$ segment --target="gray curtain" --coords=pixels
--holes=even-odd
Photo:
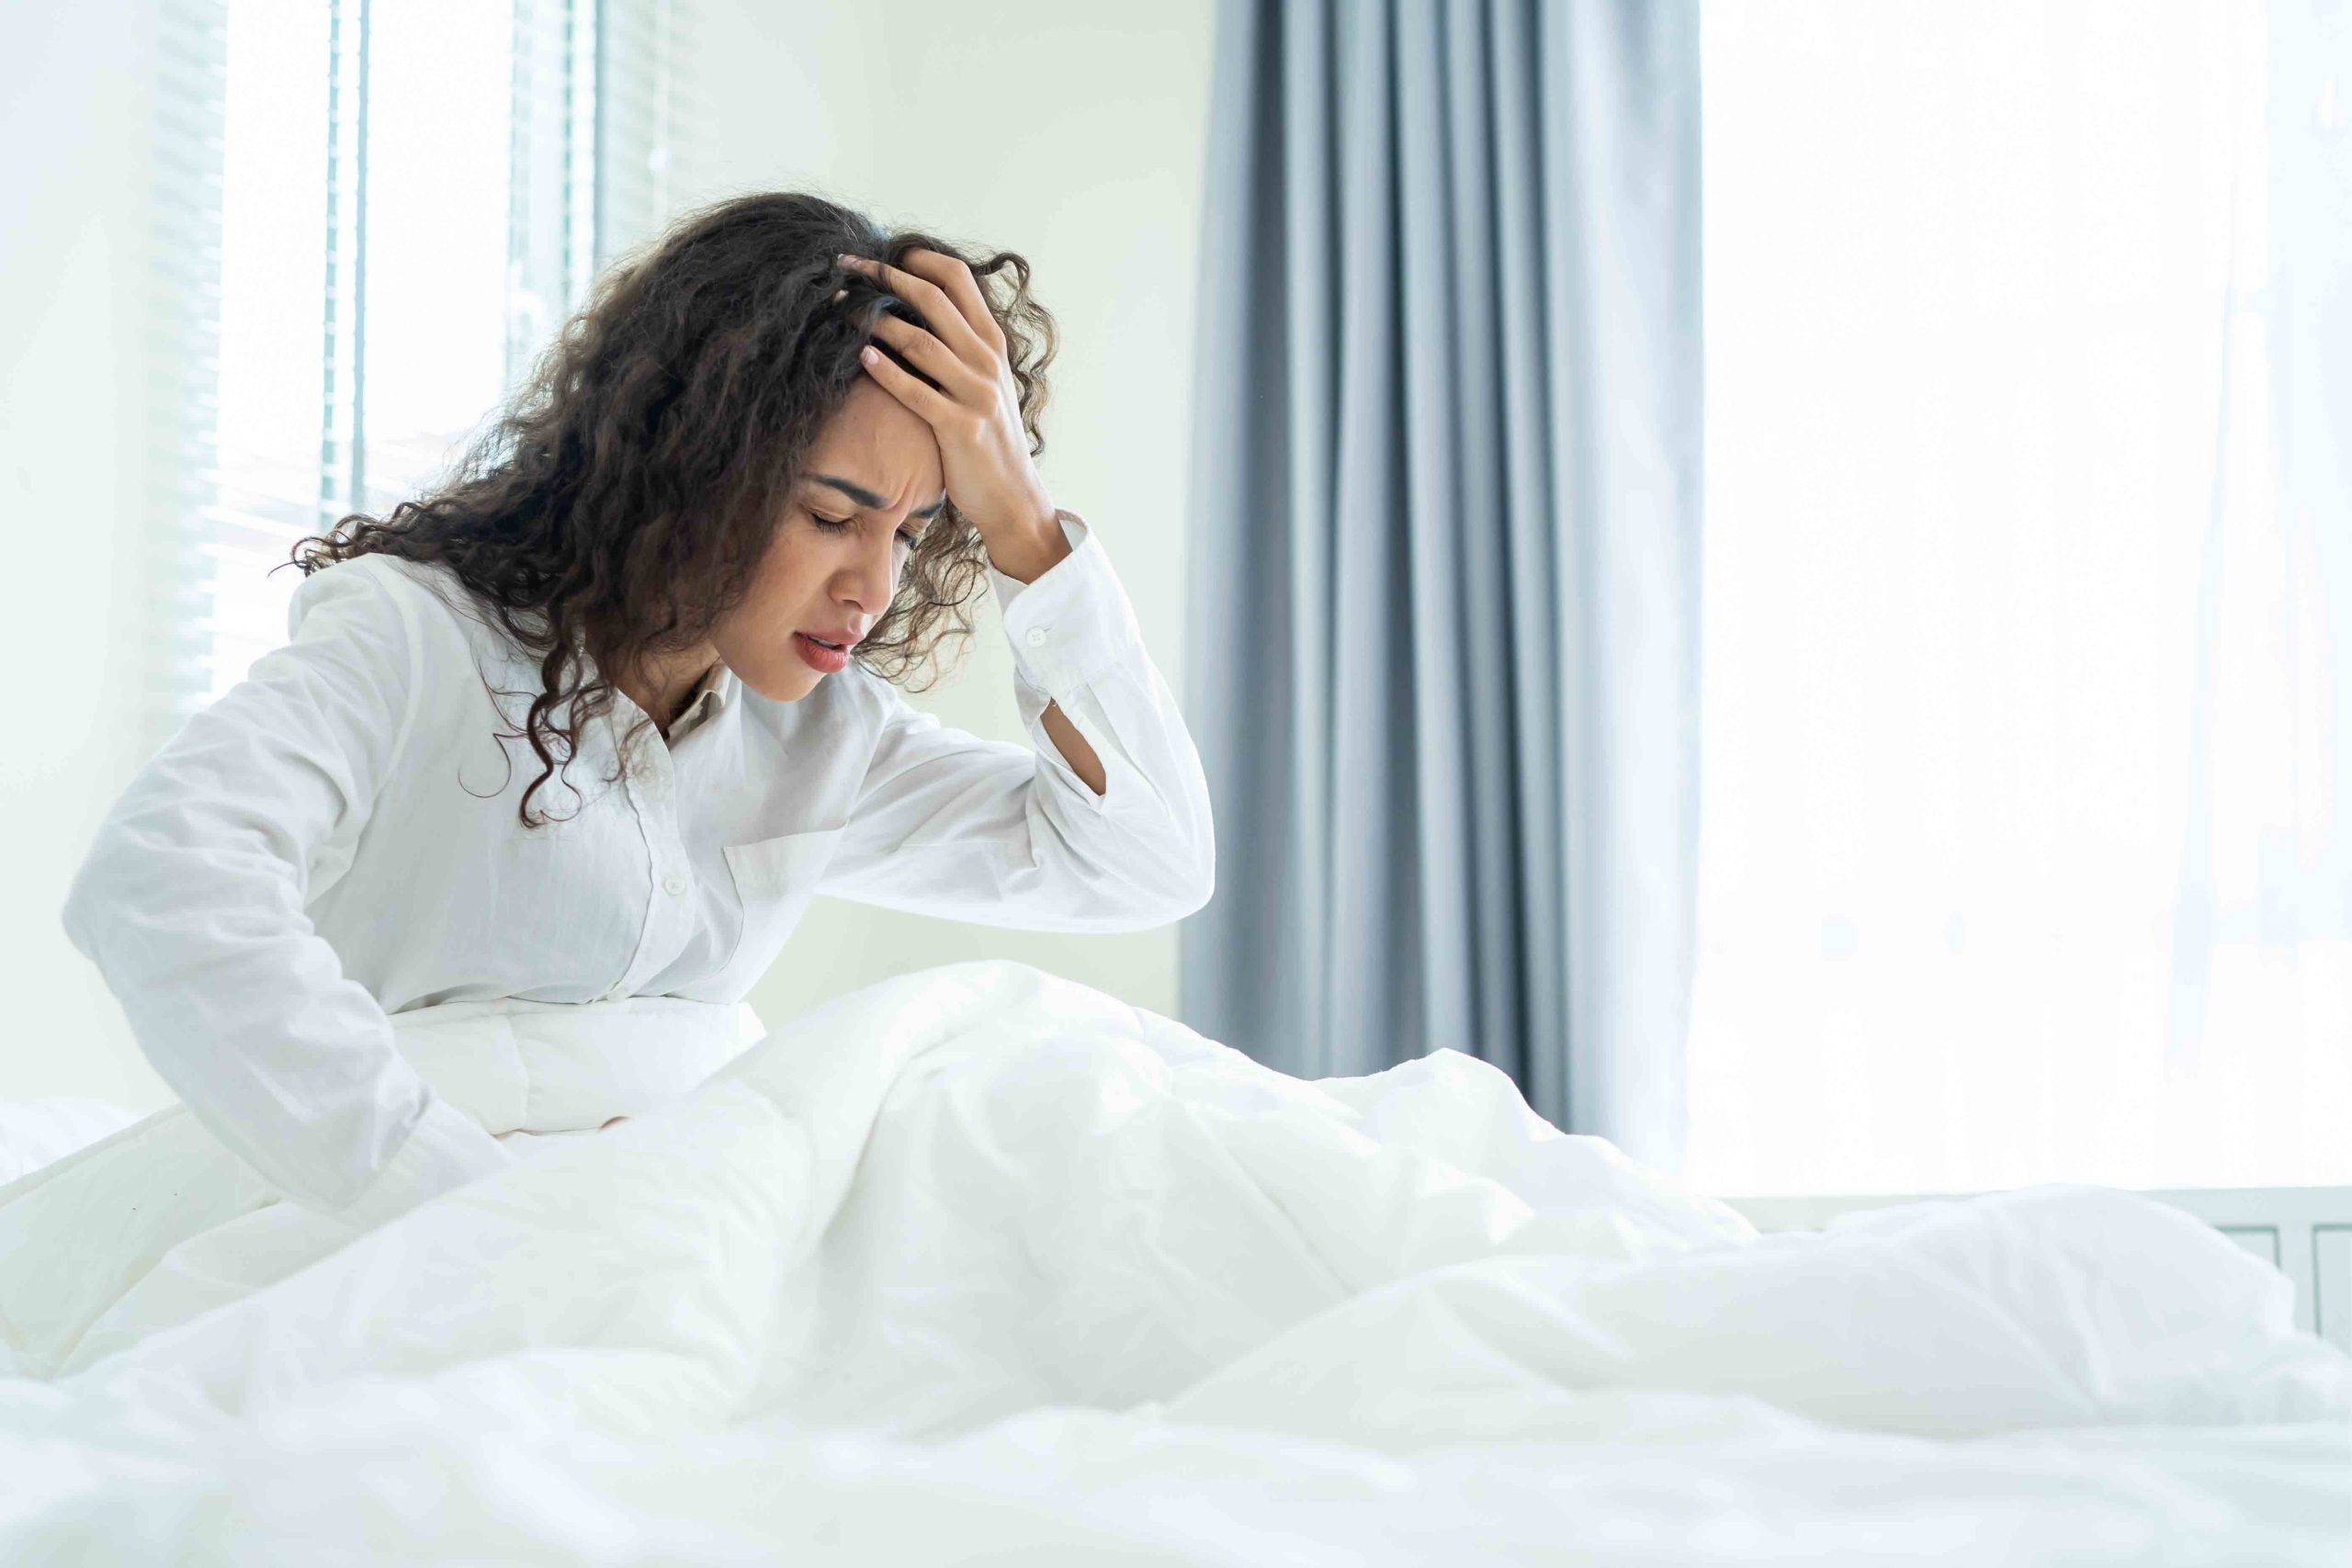
[[[1220,838],[1217,895],[1182,931],[1182,1009],[1190,1024],[1298,1077],[1365,1074],[1446,1046],[1510,1071],[1537,1111],[1564,1129],[1604,1134],[1652,1165],[1679,1163],[1695,887],[1702,384],[1698,4],[1226,0],[1219,18],[1206,192],[1193,454],[1187,705],[1208,770]]]

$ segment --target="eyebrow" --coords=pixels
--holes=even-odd
[[[831,475],[816,474],[808,476],[815,481],[832,486],[863,507],[878,509],[888,505],[888,499],[847,479]],[[928,506],[911,511],[909,516],[927,520],[936,515],[944,504],[947,498],[944,492],[941,499]]]

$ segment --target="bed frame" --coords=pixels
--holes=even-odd
[[[2145,1193],[2216,1226],[2243,1247],[2281,1269],[2295,1287],[2295,1323],[2352,1354],[2352,1187],[2177,1190]],[[1761,1231],[1819,1229],[1841,1213],[1959,1194],[1914,1194],[1736,1198],[1724,1200]]]

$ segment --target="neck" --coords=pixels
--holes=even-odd
[[[708,673],[717,658],[715,649],[706,646],[649,659],[614,682],[618,688],[649,715],[664,736],[690,691]]]

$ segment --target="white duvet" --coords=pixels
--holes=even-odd
[[[2186,1214],[2102,1189],[2051,1189],[1860,1214],[1821,1235],[1758,1237],[1726,1208],[1670,1190],[1599,1140],[1558,1134],[1495,1068],[1448,1050],[1366,1078],[1295,1081],[1158,1016],[1016,964],[958,964],[865,988],[786,1025],[683,1100],[594,1135],[536,1139],[516,1170],[455,1190],[356,1240],[288,1203],[265,1207],[187,1244],[147,1280],[152,1331],[117,1323],[51,1375],[0,1379],[0,1562],[324,1562],[433,1557],[498,1562],[1511,1563],[2343,1563],[2352,1561],[2352,1359],[2290,1327],[2287,1281]],[[66,1276],[19,1240],[7,1289],[71,1292]]]

